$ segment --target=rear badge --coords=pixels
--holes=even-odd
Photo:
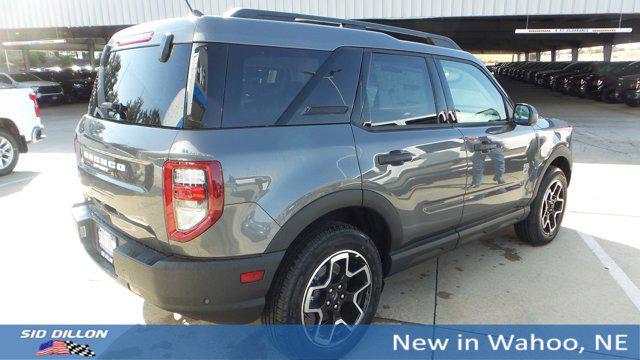
[[[83,153],[83,158],[88,162],[94,167],[105,172],[109,172],[109,170],[115,170],[125,172],[126,168],[124,164],[111,160],[105,158],[91,153],[86,150]]]

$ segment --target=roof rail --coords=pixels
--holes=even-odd
[[[368,22],[301,14],[242,8],[228,10],[223,16],[231,17],[291,22],[303,22],[315,24],[340,27],[384,33],[397,39],[456,49],[462,49],[454,41],[447,37],[440,35],[426,33],[414,30]]]

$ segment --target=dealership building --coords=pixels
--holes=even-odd
[[[478,54],[500,54],[509,56],[509,60],[615,60],[640,54],[630,43],[640,43],[640,0],[317,0],[190,0],[192,6],[208,15],[221,15],[230,9],[240,7],[309,14],[321,16],[365,20],[444,35],[452,38],[465,50]],[[189,11],[185,0],[0,0],[0,69],[16,70],[34,67],[29,53],[35,51],[81,54],[74,58],[91,65],[88,54],[96,55],[115,32],[128,26],[143,22],[187,15]]]

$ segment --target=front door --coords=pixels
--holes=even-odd
[[[464,212],[461,226],[471,225],[481,220],[507,213],[525,205],[528,197],[526,187],[533,162],[536,145],[536,137],[534,129],[530,126],[517,125],[510,120],[513,105],[492,77],[478,65],[468,62],[442,58],[437,60],[450,111],[457,127],[464,136],[468,159],[467,184],[464,200]]]
[[[440,234],[452,233],[461,220],[466,180],[466,151],[463,137],[458,129],[442,121],[445,108],[445,100],[439,80],[431,75],[437,70],[428,57],[374,51],[366,54],[363,70],[364,83],[361,87],[362,110],[353,127],[358,159],[361,169],[364,190],[381,194],[398,210],[403,229],[402,244],[395,244],[399,247]]]

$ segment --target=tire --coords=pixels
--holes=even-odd
[[[567,181],[564,173],[557,167],[551,166],[544,176],[528,215],[525,219],[515,224],[515,232],[519,239],[535,246],[545,245],[551,242],[556,236],[561,226],[561,223],[566,209],[567,197]],[[556,193],[557,197],[555,200],[549,197],[550,192]]]
[[[601,96],[600,95],[600,100],[606,103],[614,103],[616,102],[613,96],[614,91],[610,90],[603,90]]]
[[[17,139],[10,133],[4,130],[0,129],[0,176],[6,175],[12,172],[17,164],[19,157],[19,149]]]
[[[380,255],[372,240],[365,234],[353,226],[338,222],[327,222],[304,232],[285,258],[267,296],[262,322],[267,326],[270,338],[276,347],[285,354],[298,358],[336,358],[349,351],[361,338],[363,326],[355,326],[350,329],[344,325],[325,325],[313,327],[307,331],[307,326],[278,326],[295,324],[302,325],[304,320],[307,325],[317,324],[318,320],[332,323],[337,317],[331,315],[336,313],[349,325],[370,323],[376,311],[382,287],[382,267]],[[322,340],[329,338],[329,342],[316,341],[314,336],[326,335]],[[344,268],[354,271],[348,276],[349,271],[343,273]],[[337,306],[338,311],[330,310]],[[365,284],[368,276],[369,285]],[[332,278],[326,275],[332,273]],[[330,335],[326,330],[330,328]]]

